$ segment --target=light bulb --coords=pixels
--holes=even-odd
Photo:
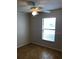
[[[32,14],[34,16],[38,14],[38,12],[37,11],[33,11]]]

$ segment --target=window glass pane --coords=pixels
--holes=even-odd
[[[41,28],[46,29],[55,29],[56,18],[44,18],[43,21],[43,25],[42,23],[43,27]]]
[[[55,30],[43,30],[42,35],[42,39],[44,40],[51,41],[55,41]]]

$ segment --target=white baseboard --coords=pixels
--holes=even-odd
[[[32,43],[38,45],[46,47],[57,51],[62,52],[62,50],[55,48],[50,47],[39,43],[34,42],[30,42]],[[30,43],[29,41],[28,43],[24,42],[24,43],[17,45],[17,48],[19,48],[25,45],[31,44]]]
[[[62,50],[55,48],[50,47],[39,43],[33,42],[32,43],[34,44],[46,47],[57,51],[62,52]]]
[[[29,44],[29,41],[28,43],[24,42],[24,43],[19,44],[18,43],[17,48],[19,48],[25,45]]]

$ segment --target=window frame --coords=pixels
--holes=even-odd
[[[42,40],[51,42],[55,42],[55,38],[56,34],[55,36],[56,32],[56,17],[49,17],[51,18],[55,18],[55,29],[52,29],[44,28],[44,19],[46,18],[42,18]],[[55,32],[54,36],[54,40],[49,40],[43,39],[43,34],[44,30],[54,30]]]

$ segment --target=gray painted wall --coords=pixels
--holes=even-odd
[[[53,11],[49,14],[42,13],[39,15],[34,17],[30,15],[30,38],[32,43],[34,43],[45,46],[55,49],[60,50],[61,52],[62,48],[62,33],[61,35],[62,31],[62,11],[60,8],[59,10],[55,10]],[[56,17],[56,33],[55,42],[51,42],[42,40],[42,18],[47,18],[48,17]]]
[[[17,47],[20,47],[29,43],[29,26],[28,15],[24,13],[18,12],[17,13]]]

